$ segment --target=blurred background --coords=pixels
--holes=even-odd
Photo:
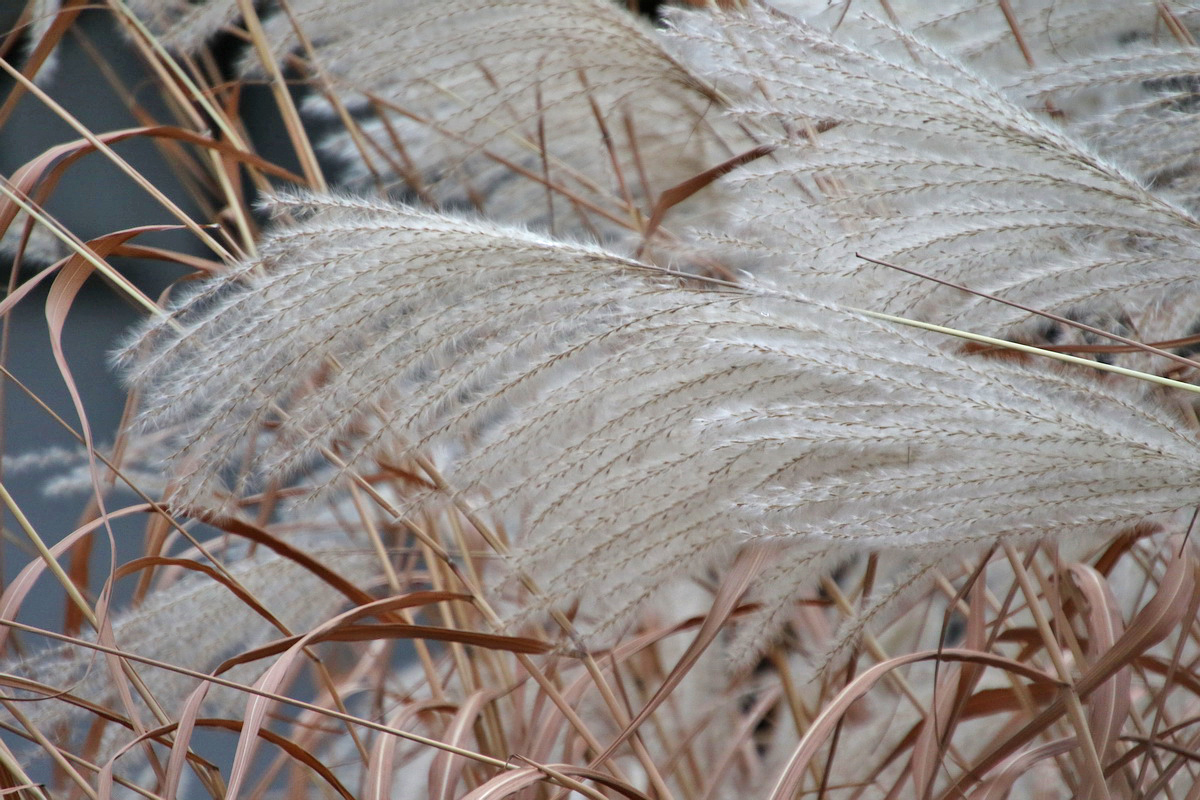
[[[168,123],[171,118],[137,58],[103,9],[85,9],[59,46],[54,65],[39,75],[39,86],[93,132],[106,132],[143,125],[128,112],[130,97],[151,119]],[[84,463],[43,457],[62,449],[77,452],[79,442],[21,388],[8,381],[3,387],[2,451],[5,458],[4,483],[36,529],[55,539],[76,528],[90,493],[86,487],[69,496],[47,492],[67,467]],[[145,314],[93,275],[73,303],[63,334],[63,347],[95,441],[103,447],[113,442],[125,404],[126,393],[109,357],[125,333]],[[104,156],[91,153],[69,168],[45,208],[83,240],[139,225],[178,223],[160,204]],[[44,309],[49,280],[16,306],[4,325],[4,363],[20,382],[77,430],[81,421],[54,358]],[[80,135],[38,98],[26,92],[0,127],[0,171],[7,176],[54,145],[78,139]],[[250,86],[243,96],[242,114],[260,153],[288,167],[294,163],[280,128],[267,89]],[[113,149],[193,216],[198,209],[158,148],[144,138],[118,143]],[[157,298],[189,271],[173,263],[114,258],[112,263],[150,297]],[[5,545],[0,551],[6,581],[28,560],[29,544],[6,513],[4,527]],[[135,243],[206,256],[203,247],[185,230],[140,235]],[[23,1],[0,3],[0,32],[12,32],[21,14]],[[32,254],[23,256],[20,281],[30,277],[47,264]],[[14,44],[5,57],[18,65],[27,45],[26,37],[6,37]],[[11,95],[16,81],[0,75],[0,104]],[[145,521],[131,518],[113,532],[134,534]],[[235,53],[229,43],[217,43],[216,54],[227,59]],[[11,268],[13,251],[3,251],[3,265]]]
[[[50,279],[16,305],[0,327],[0,358],[17,381],[1,380],[0,450],[3,454],[2,482],[31,524],[51,545],[77,528],[90,506],[86,464],[78,441],[42,404],[78,432],[81,419],[54,358],[45,309]],[[129,113],[130,97],[150,118],[166,124],[172,119],[140,62],[104,9],[85,9],[58,48],[53,67],[39,75],[38,85],[92,132],[109,132],[145,124]],[[95,442],[107,453],[115,439],[126,404],[126,393],[110,355],[145,313],[93,275],[72,304],[63,332],[63,349]],[[103,155],[90,153],[67,170],[45,209],[83,240],[140,225],[178,223],[159,203]],[[79,134],[35,96],[26,92],[0,124],[0,172],[7,176],[55,145],[79,139]],[[197,217],[199,209],[154,143],[140,138],[116,144],[113,149],[190,214]],[[294,163],[266,88],[250,87],[244,94],[242,114],[260,152],[289,167]],[[114,550],[102,545],[108,537],[98,537],[90,554],[92,576],[109,575],[111,562],[121,563],[141,553],[146,521],[140,514],[112,522]],[[169,262],[114,258],[109,261],[151,298],[157,299],[190,270]],[[62,630],[65,607],[63,594],[43,575],[19,616],[27,624]],[[6,586],[37,555],[12,513],[4,510],[0,566]],[[22,13],[23,0],[0,1],[0,39],[10,43],[4,59],[19,66],[29,42],[13,29]],[[205,257],[210,254],[185,230],[140,235],[134,242]],[[0,255],[10,287],[33,276],[49,263],[34,253],[24,255],[17,275],[13,276],[13,249],[7,241]],[[0,106],[12,95],[16,81],[7,75],[0,76]],[[206,735],[208,747],[233,749],[234,737]],[[43,649],[49,643],[31,638],[17,641],[27,650]],[[118,583],[117,604],[133,590],[133,580]],[[4,735],[4,740],[20,755],[29,746]],[[113,498],[111,508],[135,499],[129,493]],[[227,43],[216,52],[228,59],[237,51]],[[75,488],[63,487],[63,478],[73,476]]]

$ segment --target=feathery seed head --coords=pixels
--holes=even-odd
[[[590,247],[566,244],[523,231],[371,201],[291,196],[277,201],[300,218],[269,236],[259,261],[204,289],[175,314],[185,332],[155,331],[135,379],[147,394],[146,425],[182,425],[175,463],[185,465],[176,499],[184,505],[216,492],[231,465],[248,457],[232,488],[236,495],[268,480],[294,475],[325,451],[362,473],[376,460],[401,461],[432,445],[459,452],[453,462],[439,465],[455,492],[475,498],[484,517],[513,521],[513,570],[538,573],[543,596],[523,614],[585,594],[602,627],[616,624],[669,577],[694,571],[741,541],[766,536],[786,541],[801,586],[832,558],[865,549],[952,551],[1010,536],[1090,536],[1192,503],[1200,453],[1173,418],[1123,384],[958,355],[937,340],[763,285],[717,292],[686,289],[644,265]]]

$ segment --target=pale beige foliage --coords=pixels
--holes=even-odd
[[[335,3],[301,0],[264,21],[271,52],[280,59],[293,52],[307,63],[321,93],[309,96],[305,108],[319,116],[333,116],[340,107],[369,116],[352,131],[334,133],[322,142],[322,149],[348,166],[341,184],[365,191],[379,184],[390,193],[407,193],[445,208],[476,208],[493,219],[524,224],[572,239],[627,240],[632,251],[650,208],[663,191],[752,147],[754,142],[719,112],[722,100],[713,89],[668,55],[648,25],[605,0],[550,0],[534,4],[517,0],[428,0],[406,3],[401,14],[387,0],[358,0]],[[187,49],[201,44],[206,27],[226,20],[236,4],[211,1],[180,17],[144,5],[167,42]],[[672,211],[671,224],[718,223],[725,208],[709,191]],[[242,63],[245,73],[262,74],[253,53]],[[297,37],[297,29],[308,32],[311,50]],[[672,250],[673,236],[658,241]]]

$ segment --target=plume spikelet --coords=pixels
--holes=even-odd
[[[631,251],[659,193],[754,146],[745,134],[718,113],[720,97],[667,53],[646,24],[606,0],[552,0],[542,3],[470,0],[407,3],[402,14],[387,0],[332,3],[303,0],[266,19],[265,30],[273,53],[280,59],[292,51],[309,60],[319,86],[364,120],[355,130],[332,133],[320,146],[348,166],[341,185],[361,191],[382,185],[388,192],[421,199],[443,208],[474,208],[496,220],[523,224],[570,238],[629,240]],[[226,21],[234,2],[202,4],[167,27],[166,41],[196,44],[198,14],[210,25]],[[723,205],[707,196],[683,202],[671,215],[671,224],[714,223]],[[305,108],[319,117],[333,117],[337,108],[326,96],[313,94]],[[312,33],[312,52],[302,50],[296,28]],[[241,66],[246,74],[261,75],[261,66],[249,56]]]
[[[1006,4],[1009,18],[996,2],[968,0],[951,4],[891,3],[886,6],[863,3],[824,9],[825,4],[783,3],[785,8],[829,25],[835,19],[839,36],[855,41],[879,42],[880,26],[867,22],[871,13],[883,18],[890,13],[903,29],[914,33],[963,62],[1013,100],[1132,172],[1140,181],[1195,213],[1200,199],[1200,167],[1187,143],[1195,136],[1194,90],[1200,67],[1194,36],[1199,24],[1196,10],[1182,3],[1139,1],[1116,4],[1083,0],[1067,4],[1034,0],[1019,0]]]
[[[1143,309],[1194,288],[1200,231],[1189,212],[1146,191],[1126,171],[1018,107],[972,73],[920,41],[890,28],[890,37],[865,49],[807,25],[758,12],[717,17],[689,13],[678,20],[685,41],[706,51],[705,73],[757,81],[762,93],[735,110],[748,124],[764,119],[776,131],[777,161],[764,167],[752,166],[735,176],[746,237],[756,242],[781,279],[835,301],[997,333],[1030,318],[1027,312],[884,268],[864,265],[856,253],[890,261],[1037,309],[1059,310],[1103,304]],[[832,128],[813,140],[793,132],[820,121]],[[797,201],[805,190],[813,201]]]
[[[996,4],[970,2],[922,8],[919,4],[903,4],[895,11],[902,25],[940,45],[1006,92],[1015,102],[1042,114],[1130,171],[1161,194],[1196,212],[1200,197],[1200,163],[1186,143],[1194,138],[1199,117],[1194,113],[1194,90],[1200,71],[1200,54],[1193,39],[1200,18],[1193,7],[1180,3],[1139,1],[1117,4],[1098,2],[1053,3],[1042,0],[1020,0],[1010,5],[1011,21],[1000,22],[1001,11]]]
[[[518,543],[511,566],[539,574],[543,605],[563,603],[583,590],[602,621],[614,625],[666,578],[700,569],[749,539],[781,539],[803,579],[833,558],[865,549],[945,550],[1010,536],[1093,535],[1193,502],[1197,447],[1170,416],[1121,385],[956,356],[933,340],[765,286],[719,292],[684,289],[651,268],[593,248],[379,202],[330,197],[290,198],[276,204],[304,221],[278,229],[263,245],[262,258],[202,289],[174,314],[182,334],[162,323],[147,330],[131,351],[150,350],[132,376],[147,397],[145,426],[180,425],[178,502],[185,504],[220,495],[231,464],[249,453],[234,494],[307,467],[322,448],[362,471],[376,459],[401,460],[424,448],[443,453],[443,471],[457,491],[505,526]]]

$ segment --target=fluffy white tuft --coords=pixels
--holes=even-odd
[[[131,374],[147,399],[143,425],[180,427],[175,466],[180,504],[220,492],[236,462],[235,494],[308,467],[324,449],[363,472],[379,459],[395,464],[429,446],[452,443],[458,456],[441,467],[455,488],[494,519],[510,521],[516,569],[536,573],[544,591],[539,607],[565,603],[583,591],[612,625],[670,576],[693,573],[749,538],[785,541],[802,580],[832,557],[864,550],[942,551],[1014,537],[1093,536],[1193,502],[1200,452],[1172,417],[1123,384],[957,355],[937,340],[767,287],[715,292],[685,289],[651,268],[593,248],[557,242],[522,231],[375,202],[313,196],[279,203],[303,221],[279,228],[264,243],[261,259],[202,289],[174,314],[180,330],[154,325],[133,349],[148,353]]]

